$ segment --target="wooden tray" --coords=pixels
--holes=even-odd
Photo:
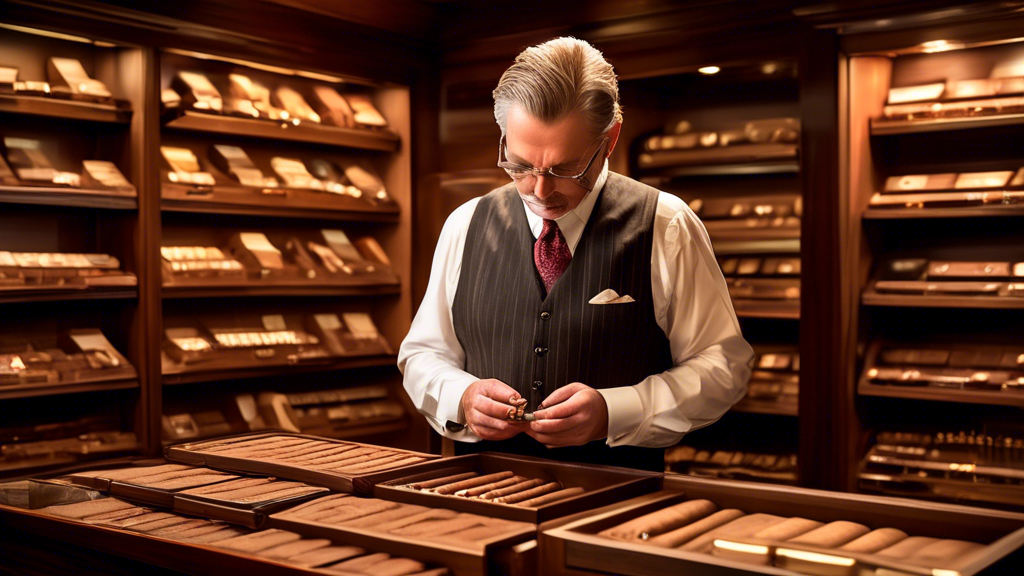
[[[394,461],[400,467],[412,464],[411,460],[418,458],[420,462],[440,458],[435,455],[306,435],[283,432],[257,432],[169,446],[165,450],[166,457],[172,461],[234,472],[276,477],[325,487],[335,491],[352,493],[355,479],[368,475],[371,471],[350,473],[342,471],[317,470],[266,457],[245,458],[226,455],[217,453],[217,449],[246,442],[275,438],[314,441],[323,443],[324,449],[339,449],[346,446],[375,449],[401,458]]]
[[[722,508],[738,508],[749,513],[758,512],[790,517],[796,514],[823,522],[846,520],[864,524],[871,528],[894,527],[913,535],[989,542],[985,549],[951,571],[924,569],[895,561],[884,567],[868,561],[865,554],[842,553],[854,560],[855,566],[830,569],[829,574],[900,575],[920,574],[930,576],[953,575],[970,576],[979,573],[1024,545],[1024,515],[1004,512],[883,497],[875,497],[802,489],[775,487],[743,482],[705,480],[682,477],[665,477],[665,490],[654,498],[637,499],[632,506],[583,519],[542,533],[541,546],[548,549],[544,569],[546,574],[589,574],[610,572],[639,576],[675,575],[688,572],[707,574],[758,574],[793,575],[798,573],[771,566],[762,566],[705,554],[619,541],[599,536],[598,532],[643,515],[689,499],[707,498]],[[787,544],[788,548],[823,554],[831,551]],[[809,571],[801,573],[827,573]]]
[[[160,472],[157,468],[170,467],[165,463],[155,462],[150,460],[141,465],[101,470],[90,469],[70,474],[66,477],[74,484],[95,489],[114,497],[118,497],[153,506],[171,507],[173,503],[175,490],[139,483],[130,478],[126,478],[120,473],[132,468],[141,471],[145,469],[154,469],[154,474]],[[209,475],[218,477],[208,479],[204,485],[237,479],[237,476],[209,469]],[[192,488],[196,486],[188,486],[179,490]],[[173,472],[169,469],[167,473]]]
[[[492,453],[481,453],[423,463],[399,470],[369,475],[355,481],[356,492],[387,500],[467,512],[485,516],[535,524],[582,511],[625,500],[660,489],[664,474],[624,468],[563,463],[530,457]],[[582,487],[586,492],[538,507],[528,507],[490,502],[486,500],[427,492],[403,486],[404,484],[470,472],[486,475],[509,470],[518,476],[559,481],[565,488]]]
[[[328,524],[303,517],[301,510],[293,509],[272,514],[267,520],[265,527],[285,530],[316,538],[326,538],[365,548],[446,566],[457,576],[482,576],[493,573],[506,574],[536,574],[535,547],[536,527],[531,524],[501,520],[494,524],[493,535],[471,542],[452,538],[420,536],[397,535],[375,530],[375,526],[347,526],[340,524]],[[355,498],[362,503],[369,503],[375,499]],[[308,502],[306,506],[316,504],[327,498]],[[414,507],[406,504],[397,503],[399,507]]]
[[[219,498],[214,495],[203,495],[180,492],[174,494],[172,509],[176,512],[214,519],[254,528],[261,526],[269,514],[295,506],[311,499],[326,495],[330,492],[324,488],[309,487],[312,489],[307,493],[247,502]]]

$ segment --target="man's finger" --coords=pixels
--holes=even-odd
[[[554,406],[563,402],[575,394],[583,384],[575,383],[571,383],[571,384],[558,388],[547,397],[542,403],[545,409]]]
[[[568,431],[578,426],[581,422],[581,419],[578,415],[565,418],[558,418],[541,420],[537,420],[530,423],[530,430],[542,434],[556,434]]]
[[[583,406],[582,395],[577,396],[575,394],[565,400],[555,405],[546,407],[542,410],[534,412],[534,416],[539,420],[558,419],[563,419],[568,418],[579,412]]]
[[[487,397],[503,404],[508,405],[510,398],[521,396],[515,390],[506,384],[498,380],[490,380],[481,388],[481,393]]]
[[[511,407],[507,404],[486,396],[481,395],[476,398],[471,405],[473,409],[483,414],[499,420],[506,420],[508,411]]]

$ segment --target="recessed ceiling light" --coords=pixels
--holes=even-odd
[[[720,70],[720,68],[716,66],[706,66],[698,69],[701,74],[710,75],[718,73]]]

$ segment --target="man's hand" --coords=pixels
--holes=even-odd
[[[505,440],[527,430],[527,423],[507,421],[508,411],[512,407],[509,403],[510,398],[520,396],[516,391],[501,381],[495,379],[477,380],[470,385],[463,394],[461,402],[467,424],[472,432],[484,440]]]
[[[608,432],[608,411],[604,397],[594,389],[579,382],[575,382],[556,390],[543,401],[544,408],[533,413],[536,420],[530,423],[528,434],[536,440],[549,447],[582,445],[588,442],[606,437]]]

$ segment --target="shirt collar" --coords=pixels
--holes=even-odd
[[[609,171],[607,158],[593,189],[587,193],[576,208],[555,220],[569,247],[570,251],[573,255],[595,205],[596,201],[608,178]],[[539,236],[543,228],[543,219],[532,212],[524,200],[523,205],[531,231],[535,238]]]

